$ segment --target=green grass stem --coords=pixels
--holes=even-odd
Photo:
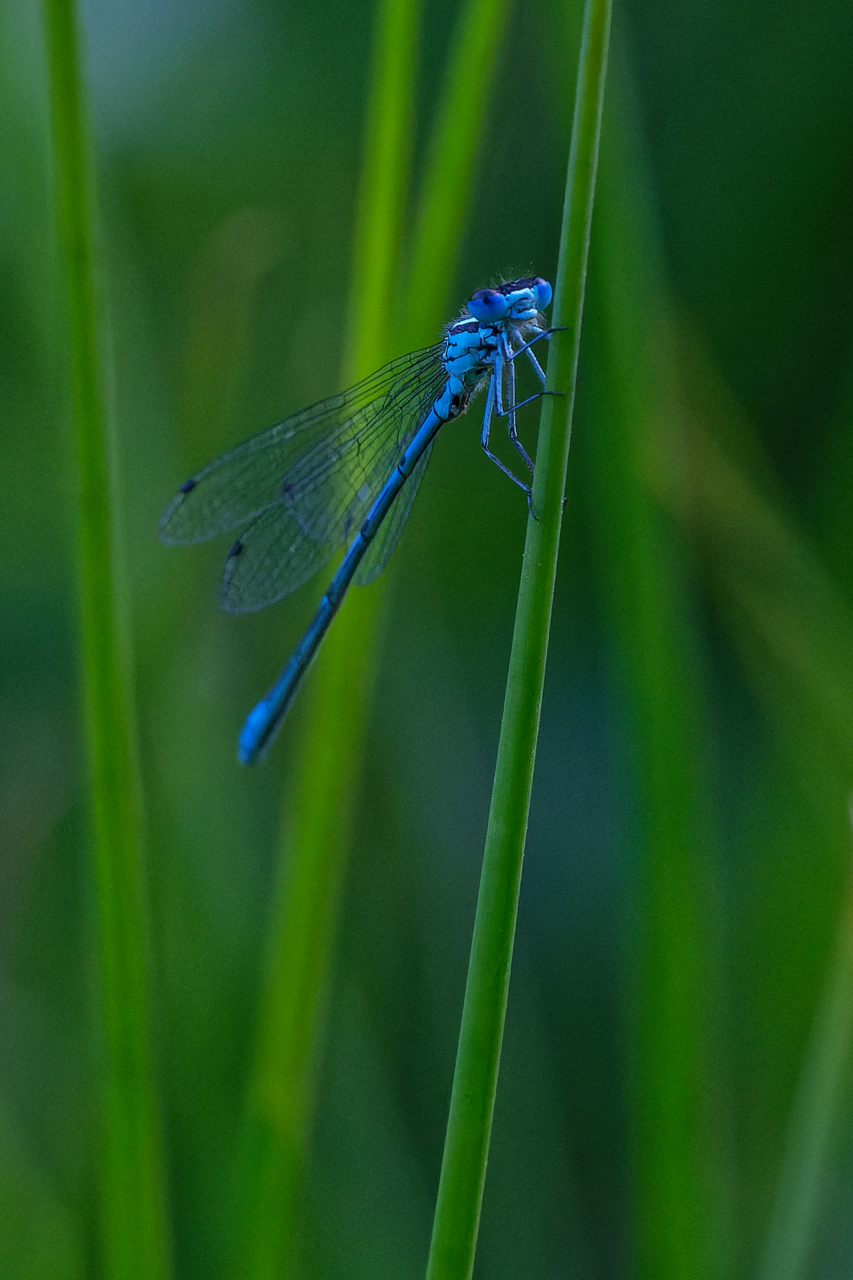
[[[682,449],[676,460],[671,450],[654,454],[648,473],[659,501],[686,527],[741,655],[749,680],[783,735],[799,755],[804,741],[826,743],[843,776],[853,777],[853,685],[849,657],[853,647],[853,617],[849,605],[778,497],[771,469],[754,431],[682,314],[669,327],[679,335],[676,350],[682,392],[679,410]],[[821,1193],[834,1150],[833,1134],[841,1112],[853,1041],[853,881],[849,877],[842,902],[837,942],[790,1117],[782,1166],[757,1272],[761,1280],[794,1280],[807,1275],[821,1208]]]
[[[849,655],[853,647],[853,615],[844,597],[768,484],[769,469],[752,428],[733,401],[708,356],[690,340],[681,316],[679,363],[686,387],[701,388],[701,398],[685,399],[684,456],[676,469],[662,464],[654,472],[661,501],[687,525],[755,689],[785,736],[802,750],[803,731],[828,745],[845,776],[853,777],[853,691]],[[834,1150],[833,1136],[840,1116],[853,1044],[853,881],[849,877],[842,902],[836,949],[810,1039],[789,1122],[783,1160],[757,1271],[761,1280],[798,1280],[809,1273],[810,1251],[818,1227],[822,1192]]]
[[[379,11],[377,45],[366,124],[367,146],[356,213],[349,309],[342,377],[346,386],[372,373],[387,357],[392,338],[389,321],[399,283],[399,266],[404,213],[409,185],[414,123],[415,65],[422,0],[383,0]]]
[[[379,620],[376,593],[357,593],[347,602],[319,656],[315,678],[307,689],[304,727],[285,802],[276,908],[270,923],[268,966],[263,989],[258,1043],[248,1106],[240,1189],[242,1233],[238,1242],[235,1277],[272,1280],[290,1269],[295,1202],[310,1126],[316,1042],[336,929],[337,906],[344,874],[351,819],[361,762],[368,705],[372,651]],[[388,320],[393,299],[413,131],[415,51],[421,0],[383,0],[379,12],[366,130],[366,152],[356,219],[350,309],[344,365],[345,384],[364,376],[383,362],[389,343]]]
[[[598,579],[609,618],[631,726],[632,759],[637,771],[639,848],[631,964],[632,1062],[631,1101],[636,1249],[639,1275],[657,1280],[680,1280],[722,1273],[711,1264],[711,1240],[725,1253],[721,1230],[713,1218],[708,1137],[709,1081],[706,1002],[709,988],[706,976],[708,897],[704,884],[706,837],[703,831],[702,764],[694,745],[701,740],[699,689],[686,596],[687,568],[679,559],[677,527],[656,501],[648,486],[648,456],[669,425],[674,392],[660,344],[665,297],[653,208],[624,60],[615,56],[603,138],[591,292],[601,349],[598,421],[607,426],[588,441],[590,505],[596,519],[600,556]]]
[[[544,399],[533,494],[534,516],[529,519],[492,798],[427,1276],[429,1280],[468,1280],[473,1269],[505,1017],[517,909],[543,689],[571,431],[611,17],[610,0],[586,0],[552,323],[566,328],[552,340],[548,363],[548,389],[560,394]]]
[[[69,326],[78,491],[77,509],[80,630],[104,1045],[102,1162],[100,1172],[104,1241],[104,1273],[112,1280],[162,1280],[169,1272],[161,1147],[151,1070],[140,785],[137,762],[130,661],[117,579],[111,453],[105,397],[105,375],[90,139],[81,76],[74,0],[44,0],[43,11],[47,39],[56,207]]]
[[[709,359],[683,341],[679,364],[686,373],[685,386],[702,387],[702,403],[686,403],[685,454],[678,469],[662,466],[655,471],[661,500],[686,523],[745,664],[747,674],[785,737],[801,746],[804,729],[830,745],[832,755],[848,778],[853,776],[853,688],[849,657],[853,644],[853,616],[846,601],[786,511],[766,491],[767,468],[752,429],[734,405]],[[758,1270],[759,1280],[797,1280],[807,1274],[821,1207],[821,1194],[834,1148],[833,1133],[840,1115],[853,1043],[853,881],[847,879],[835,953],[815,1021],[789,1123],[784,1156]],[[726,446],[735,441],[737,456]]]
[[[472,189],[474,163],[483,132],[500,45],[509,9],[509,0],[469,0],[461,14],[451,51],[451,59],[439,99],[416,213],[403,328],[405,347],[413,348],[435,340],[437,327],[447,318],[445,311]]]
[[[808,1048],[802,1076],[790,1120],[786,1148],[758,1274],[759,1280],[801,1280],[808,1275],[827,1171],[835,1146],[834,1135],[843,1118],[841,1105],[853,1050],[853,874],[849,875],[846,886],[835,953]]]
[[[259,1042],[251,1087],[240,1195],[245,1226],[238,1244],[237,1275],[262,1280],[280,1277],[293,1225],[293,1206],[310,1130],[318,1034],[336,930],[336,911],[344,875],[352,813],[363,751],[370,687],[384,592],[352,591],[321,651],[313,678],[305,692],[304,729],[287,795],[276,908],[271,922],[268,966],[263,989]],[[413,132],[414,52],[419,3],[386,0],[381,8],[367,130],[367,152],[356,224],[351,299],[344,372],[347,383],[373,370],[402,342],[388,329],[399,268],[399,246]],[[456,109],[477,123],[454,139],[455,164],[444,180],[449,199],[433,206],[431,219],[419,218],[414,256],[430,279],[450,279],[470,197],[476,149],[502,26],[500,13],[471,0],[461,18],[461,41],[477,72],[464,86],[457,70],[449,81]],[[405,340],[415,346],[435,337],[444,318],[445,292],[432,289],[429,302],[419,295],[405,311]],[[427,168],[426,191],[436,189],[441,166],[436,159]],[[439,106],[439,132],[449,113],[445,99]]]

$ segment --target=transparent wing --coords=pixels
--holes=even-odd
[[[331,539],[336,547],[348,538],[354,510],[367,509],[397,457],[416,431],[419,421],[440,391],[445,379],[440,344],[398,358],[355,386],[293,416],[255,436],[210,463],[184,484],[163,513],[159,528],[161,540],[169,544],[192,544],[244,525],[274,508],[281,510],[282,534],[285,539],[293,529],[293,519],[305,535],[324,545]],[[367,488],[373,493],[364,508]]]
[[[260,609],[295,590],[317,572],[355,532],[445,383],[440,345],[396,360],[357,386],[260,434],[207,466],[181,489],[163,515],[159,536],[168,543],[194,543],[240,524],[246,527],[228,555],[220,595],[222,606],[235,614]],[[412,501],[402,494],[403,518],[388,513],[397,530],[386,551],[383,531],[377,534],[386,563]],[[423,470],[423,459],[405,487],[417,486]]]
[[[430,443],[400,493],[395,500],[356,573],[353,580],[356,585],[365,586],[372,582],[384,569],[393,552],[408,517],[429,459],[432,448]]]
[[[290,512],[279,503],[259,516],[232,547],[227,558],[220,590],[220,604],[231,614],[256,611],[294,591],[323,567],[341,544],[332,541],[318,542],[306,536]],[[393,552],[408,516],[432,448],[430,444],[392,506],[354,578],[356,585],[367,585],[379,575]]]
[[[257,517],[232,547],[226,560],[219,596],[221,606],[230,613],[243,613],[259,610],[291,593],[314,575],[331,557],[336,549],[334,545],[318,544],[305,537],[298,525],[282,504],[278,503]]]

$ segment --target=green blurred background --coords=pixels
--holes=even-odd
[[[699,1075],[694,1115],[709,1276],[758,1276],[771,1228],[797,1098],[806,1090],[806,1133],[827,1132],[796,1202],[805,1208],[803,1277],[853,1277],[853,1129],[849,1095],[844,907],[851,847],[847,808],[853,773],[853,10],[848,3],[634,0],[617,15],[562,552],[505,1046],[476,1274],[485,1280],[629,1277],[643,1271],[643,1081],[667,1047],[649,1007],[667,1009],[667,966],[690,972]],[[338,388],[375,7],[366,0],[91,1],[86,11],[87,67],[95,127],[123,522],[147,816],[156,1070],[166,1136],[177,1275],[222,1275],[238,1125],[251,1050],[279,826],[304,706],[299,705],[266,766],[245,772],[233,760],[238,726],[302,632],[319,584],[256,617],[219,614],[214,591],[227,543],[177,553],[157,543],[157,517],[179,482],[208,457]],[[527,515],[523,501],[480,451],[475,416],[444,432],[394,563],[319,1068],[314,1142],[300,1205],[301,1274],[321,1278],[420,1276],[427,1253]],[[34,0],[6,0],[0,9],[0,519],[6,551],[0,566],[0,1276],[74,1280],[97,1272],[95,959],[76,672],[72,461],[65,334],[51,209],[43,35]],[[456,277],[447,281],[448,319],[471,291],[501,275],[555,271],[580,13],[550,0],[515,5],[502,49]],[[655,864],[654,776],[675,763],[666,741],[644,731],[644,695],[665,709],[673,678],[684,723],[685,884],[669,887],[689,907],[659,959],[655,941]],[[643,569],[631,569],[638,499],[625,503],[612,453],[619,419],[643,428],[641,474],[666,577],[672,660],[639,653]],[[429,0],[419,41],[417,175],[457,10],[451,0]],[[814,1104],[806,1064],[828,1062]]]

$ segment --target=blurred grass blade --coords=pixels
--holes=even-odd
[[[409,184],[414,125],[415,66],[422,0],[383,0],[380,10],[375,66],[366,123],[367,146],[357,209],[351,273],[349,311],[343,367],[343,384],[349,385],[373,372],[389,356],[389,319],[397,293],[403,218]]]
[[[56,201],[69,322],[78,482],[78,547],[82,671],[84,690],[105,1055],[102,1183],[105,1271],[110,1280],[153,1280],[169,1274],[161,1153],[151,1072],[143,897],[141,806],[129,657],[116,574],[112,512],[110,445],[108,437],[90,147],[81,79],[74,0],[44,0],[43,11],[47,38]]]
[[[634,1222],[640,1276],[665,1280],[721,1274],[725,1252],[720,1221],[713,1221],[712,1168],[708,1126],[709,1082],[706,1015],[709,900],[703,881],[702,768],[695,752],[699,734],[699,683],[688,617],[685,568],[679,561],[676,530],[647,488],[647,456],[669,420],[674,389],[660,341],[664,291],[654,216],[625,59],[617,41],[603,142],[592,273],[592,315],[599,323],[602,356],[597,420],[607,427],[585,443],[590,452],[590,490],[601,552],[599,577],[624,683],[638,783],[638,826],[640,842],[632,989],[633,1039],[632,1128],[636,1207]]]
[[[791,1117],[785,1155],[758,1275],[760,1280],[801,1280],[809,1274],[810,1253],[814,1240],[826,1170],[833,1150],[833,1133],[841,1118],[841,1104],[853,1047],[853,873],[847,880],[835,957],[809,1046],[800,1086]]]
[[[489,91],[509,8],[509,0],[468,0],[454,34],[449,68],[438,103],[436,118],[431,135],[417,210],[407,293],[405,347],[412,348],[434,341],[436,328],[446,319],[445,312],[472,185],[473,166],[484,127],[489,99]]]
[[[684,523],[744,659],[748,675],[774,716],[791,722],[801,714],[828,740],[847,778],[853,777],[853,612],[768,483],[769,470],[750,424],[734,404],[709,358],[697,346],[684,316],[677,316],[671,330],[678,332],[677,357],[685,389],[679,426],[682,451],[664,446],[648,467],[649,482],[661,502]],[[701,399],[689,397],[686,388],[701,388]]]
[[[285,803],[276,904],[270,923],[268,966],[264,981],[256,1057],[250,1086],[239,1192],[241,1235],[237,1243],[235,1277],[274,1280],[291,1269],[294,1207],[310,1124],[316,1038],[332,951],[354,797],[360,770],[369,695],[372,650],[377,623],[377,603],[372,593],[352,592],[319,656],[315,678],[305,691],[304,726]],[[415,52],[421,0],[384,0],[379,9],[361,191],[357,210],[344,382],[346,386],[379,366],[386,353],[413,134]]]
[[[738,410],[709,357],[700,348],[683,316],[671,328],[679,334],[678,361],[686,390],[681,426],[685,451],[676,466],[668,449],[649,474],[662,501],[686,523],[742,656],[747,675],[783,733],[802,752],[802,741],[821,741],[848,779],[853,775],[853,613],[776,496],[771,474],[750,424]],[[817,1228],[821,1190],[832,1151],[832,1134],[842,1101],[853,1042],[853,879],[848,879],[835,958],[812,1034],[790,1121],[784,1160],[758,1272],[762,1280],[791,1280],[808,1275],[809,1251]]]
[[[468,1280],[473,1269],[503,1031],[544,678],[568,460],[612,8],[608,0],[586,0],[552,324],[566,328],[553,338],[548,363],[548,387],[560,395],[544,398],[532,499],[537,516],[529,519],[497,761],[427,1276],[429,1280]]]
[[[256,1063],[251,1087],[241,1199],[247,1224],[238,1251],[239,1276],[279,1276],[293,1221],[293,1203],[310,1125],[317,1035],[335,933],[336,907],[343,878],[354,794],[359,775],[382,593],[375,590],[351,593],[318,659],[315,677],[305,692],[305,723],[283,825],[277,904],[272,921]],[[399,268],[399,233],[406,193],[412,133],[414,50],[419,4],[386,0],[381,10],[367,133],[367,153],[357,218],[345,376],[347,383],[371,371],[402,344],[387,330]],[[456,164],[443,180],[448,200],[434,203],[431,219],[420,218],[414,256],[430,278],[450,279],[470,196],[477,144],[507,5],[486,7],[472,0],[461,15],[461,54],[478,73],[464,80],[455,61],[448,89],[457,110],[476,127],[461,129],[454,143]],[[444,289],[412,299],[406,310],[406,341],[413,345],[433,339],[443,320]],[[440,167],[436,159],[428,170],[427,188],[438,186]],[[449,119],[446,97],[439,106],[439,122]]]

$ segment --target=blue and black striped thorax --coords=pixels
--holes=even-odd
[[[459,318],[447,328],[442,355],[442,364],[448,376],[448,383],[436,409],[443,416],[454,417],[464,411],[470,399],[481,383],[493,371],[497,359],[505,352],[508,339],[517,336],[523,339],[545,325],[541,313],[551,302],[551,286],[540,277],[530,277],[507,282],[492,288],[478,290],[470,299]]]

